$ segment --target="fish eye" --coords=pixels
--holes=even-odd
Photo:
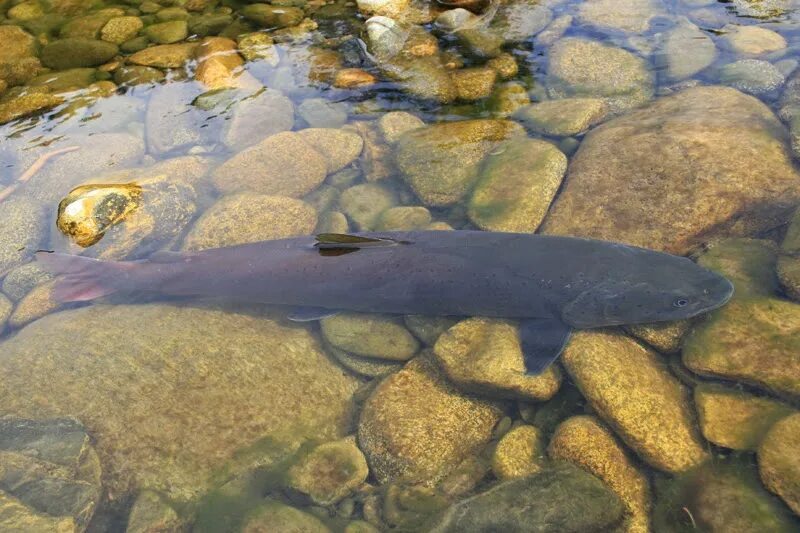
[[[675,300],[674,299],[673,306],[679,308],[686,306],[690,302],[685,298],[682,297]]]

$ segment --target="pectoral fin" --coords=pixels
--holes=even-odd
[[[307,322],[320,320],[337,314],[340,311],[317,307],[297,307],[286,317],[290,320],[296,322]]]
[[[557,318],[545,318],[541,319],[529,319],[519,322],[519,333],[526,373],[530,375],[540,375],[561,354],[571,334],[572,328]]]

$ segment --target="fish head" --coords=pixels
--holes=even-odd
[[[705,313],[724,305],[733,294],[733,284],[724,277],[697,265],[688,259],[671,256],[665,256],[670,258],[670,269],[661,264],[659,268],[630,272],[620,279],[607,279],[585,290],[563,308],[562,317],[565,322],[577,328],[589,328],[681,320]]]

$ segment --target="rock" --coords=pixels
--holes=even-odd
[[[466,101],[473,101],[482,99],[490,96],[497,77],[497,72],[490,68],[480,67],[455,70],[451,75],[457,93],[458,99]]]
[[[347,122],[347,106],[343,103],[339,103],[331,102],[323,98],[310,98],[305,100],[298,106],[297,111],[300,117],[308,124],[310,128],[339,128]]]
[[[379,184],[367,183],[353,186],[343,191],[339,200],[340,209],[352,222],[359,231],[368,231],[374,228],[378,222],[382,213],[397,204],[396,196],[393,191]]]
[[[357,384],[329,361],[312,335],[303,328],[282,326],[258,313],[162,305],[94,306],[50,315],[30,325],[2,344],[3,359],[0,365],[4,386],[0,394],[4,413],[38,419],[72,414],[80,418],[93,438],[102,464],[106,487],[118,495],[137,488],[163,491],[172,501],[189,501],[208,489],[212,472],[219,472],[235,451],[271,437],[275,453],[261,456],[265,465],[298,445],[308,433],[324,439],[340,438],[349,421],[350,399]],[[166,382],[184,384],[179,388],[162,386]],[[178,440],[182,451],[175,454]]]
[[[181,150],[185,150],[195,145],[210,144],[215,133],[210,131],[209,122],[213,123],[207,113],[196,106],[190,104],[201,93],[198,85],[179,83],[169,83],[158,86],[151,91],[145,118],[145,124],[147,136],[148,152],[155,154],[159,154]]]
[[[447,507],[448,501],[438,489],[417,485],[396,482],[388,485],[384,491],[382,514],[384,522],[389,528],[410,531],[426,530],[424,526],[425,521],[438,511]]]
[[[659,100],[652,105],[606,123],[589,133],[572,159],[566,183],[543,225],[544,233],[581,236],[611,240],[682,254],[711,238],[752,233],[775,226],[789,207],[800,200],[800,177],[792,167],[780,124],[765,105],[732,89],[717,87],[695,87]],[[620,187],[619,176],[628,176],[627,186]],[[687,153],[684,146],[693,146]],[[730,154],[723,159],[720,153]]]
[[[772,424],[795,412],[790,406],[766,397],[759,397],[728,386],[713,384],[701,384],[694,389],[694,399],[699,418],[699,424],[705,438],[716,445],[737,450],[755,451]]]
[[[424,230],[431,222],[432,218],[429,210],[423,207],[415,206],[400,206],[388,209],[381,214],[375,228],[378,231],[403,231]]]
[[[51,531],[59,533],[68,533],[76,530],[76,525],[71,518],[55,518],[46,514],[35,512],[16,499],[0,490],[0,528],[7,531],[15,531],[23,533],[33,533],[41,531]]]
[[[155,84],[165,79],[165,74],[157,68],[134,65],[132,66],[125,66],[120,68],[114,72],[114,82],[121,85]]]
[[[36,42],[34,37],[18,26],[10,25],[0,26],[0,40],[5,44],[0,52],[0,63],[11,63],[18,60],[34,56],[36,52]]]
[[[328,211],[319,215],[317,227],[314,232],[315,234],[326,233],[349,233],[349,225],[346,217],[343,213],[336,211]]]
[[[296,26],[303,20],[304,14],[301,9],[294,7],[288,7],[276,6],[265,4],[255,3],[244,6],[240,12],[242,16],[263,28],[278,29],[287,27]]]
[[[492,111],[494,116],[498,118],[506,118],[512,115],[520,109],[530,104],[530,98],[527,90],[524,84],[517,82],[508,82],[496,88],[494,93],[489,102],[489,106]]]
[[[571,531],[608,531],[618,523],[623,513],[623,508],[618,498],[596,478],[571,465],[561,464],[545,470],[538,474],[503,482],[482,493],[457,503],[446,510],[429,530],[433,533],[457,532],[468,533],[487,531],[500,526],[503,531],[518,532],[553,533]]]
[[[54,95],[37,93],[29,93],[20,95],[0,103],[0,124],[4,124],[19,119],[34,115],[64,103],[63,97]]]
[[[367,15],[373,15],[386,16],[390,17],[400,15],[408,8],[410,3],[409,0],[357,0],[358,10]]]
[[[509,121],[480,119],[438,124],[410,131],[401,136],[397,143],[396,159],[406,181],[422,201],[429,206],[441,206],[456,203],[469,191],[479,176],[480,165],[485,156],[497,148],[500,142],[522,133],[519,126]]]
[[[152,491],[142,491],[136,498],[130,512],[125,533],[146,533],[180,531],[182,522],[175,510],[168,504],[160,494]]]
[[[629,334],[645,342],[663,354],[670,354],[679,352],[684,338],[690,329],[692,324],[691,320],[678,320],[680,321],[654,323],[650,324],[640,324],[623,326],[624,330]]]
[[[717,56],[717,49],[712,39],[698,27],[685,19],[667,34],[662,51],[666,65],[666,74],[669,79],[675,81],[690,78],[713,63]]]
[[[195,55],[198,61],[195,73],[195,79],[200,82],[211,91],[229,88],[243,87],[248,84],[249,73],[243,72],[244,61],[237,51],[237,45],[235,41],[221,37],[205,37],[195,50]],[[254,88],[262,89],[261,83],[254,83]]]
[[[220,165],[213,174],[214,183],[219,190],[226,193],[248,190],[259,193],[281,195],[293,197],[303,196],[317,187],[325,179],[327,172],[327,163],[322,154],[315,150],[296,133],[286,131],[270,136],[251,147],[241,151]]]
[[[50,281],[35,287],[22,298],[16,306],[8,321],[9,327],[15,329],[19,328],[59,309],[63,305],[52,297],[52,293],[54,282]]]
[[[785,533],[796,530],[796,524],[782,506],[759,483],[754,466],[747,460],[712,461],[688,473],[661,487],[653,518],[655,531],[676,532],[689,529],[707,531],[770,531]]]
[[[14,305],[12,301],[9,298],[2,294],[0,294],[0,333],[4,330],[7,322],[12,313]]]
[[[486,66],[496,71],[501,79],[506,80],[513,78],[518,74],[519,67],[513,55],[507,53],[503,53],[498,56],[487,61]]]
[[[333,86],[337,88],[348,89],[355,89],[367,87],[374,85],[378,80],[375,76],[362,69],[356,68],[346,68],[337,71],[333,81]]]
[[[800,445],[800,414],[794,414],[775,423],[766,435],[758,449],[758,461],[761,480],[768,489],[782,498],[785,502],[796,514],[800,514],[800,461],[797,455],[796,451]]]
[[[423,121],[411,113],[400,111],[393,111],[384,114],[379,118],[377,124],[381,134],[387,143],[395,143],[404,134],[409,131],[426,126]]]
[[[640,105],[650,100],[653,94],[653,82],[652,75],[644,61],[626,50],[594,41],[576,38],[563,38],[553,45],[549,52],[549,64],[547,72],[547,86],[549,94],[556,99],[574,96],[601,97],[606,99],[611,111],[618,113]]]
[[[731,50],[740,55],[759,55],[777,51],[786,48],[787,42],[779,33],[757,25],[744,26],[734,25],[727,25],[722,28],[723,35],[722,40]]]
[[[365,21],[365,26],[369,42],[370,50],[381,60],[387,60],[397,55],[403,48],[409,36],[410,28],[389,17],[383,16],[374,16]]]
[[[138,65],[162,68],[181,68],[194,57],[194,53],[198,43],[186,43],[158,45],[136,52],[128,58],[128,62]]]
[[[633,461],[626,450],[609,429],[593,416],[574,416],[564,421],[557,427],[548,447],[548,453],[551,459],[570,462],[599,478],[618,496],[624,506],[626,518],[620,530],[631,532],[643,532],[650,531],[649,517],[651,505],[651,495],[648,477]]]
[[[349,438],[343,440],[325,443],[318,446],[302,457],[290,467],[287,474],[290,487],[310,497],[311,501],[318,505],[334,505],[353,492],[364,483],[369,472],[365,457],[355,444],[355,438]]]
[[[579,17],[582,22],[603,29],[617,30],[632,33],[644,33],[650,28],[651,19],[663,13],[659,2],[655,0],[589,0],[581,5],[579,11]]]
[[[320,321],[321,330],[325,339],[336,348],[361,356],[399,361],[404,361],[413,357],[419,349],[419,343],[404,326],[401,321],[382,315],[374,315],[355,313],[340,313]]]
[[[425,357],[420,356],[411,361],[401,370],[384,379],[376,388],[365,403],[361,413],[358,428],[358,444],[366,456],[372,473],[381,484],[398,479],[430,485],[435,484],[456,468],[465,458],[475,455],[488,443],[495,425],[501,418],[501,410],[493,404],[467,396],[455,389],[439,374],[435,364]]]
[[[344,130],[337,130],[329,128],[308,128],[296,132],[300,137],[326,158],[329,174],[336,172],[346,167],[355,161],[361,153],[364,143],[360,135],[356,133]]]
[[[102,28],[100,35],[102,40],[119,45],[131,39],[135,38],[144,25],[141,19],[135,16],[122,16],[109,19],[107,23]]]
[[[621,438],[629,446],[647,463],[657,469],[672,473],[687,471],[707,459],[708,455],[696,428],[686,389],[669,371],[656,353],[621,334],[607,331],[580,331],[573,336],[561,358],[564,366],[590,404]]]
[[[17,197],[0,202],[0,273],[4,273],[24,263],[42,244],[47,234],[48,222],[48,217],[44,206],[38,202],[30,199]]]
[[[15,268],[8,273],[3,280],[2,287],[2,291],[14,302],[18,301],[34,287],[45,282],[49,281],[54,278],[50,273],[44,270],[35,262],[31,262],[22,265]]]
[[[532,376],[525,373],[519,338],[515,325],[509,322],[482,318],[471,318],[460,322],[441,335],[434,346],[434,357],[448,378],[464,390],[495,398],[546,401],[555,395],[561,383],[562,375],[557,365],[551,365],[542,375]]]
[[[141,202],[142,190],[141,186],[135,183],[128,184],[88,185],[81,186],[74,189],[59,203],[56,224],[59,229],[64,235],[69,237],[78,245],[85,248],[97,243],[112,226],[123,221],[129,214],[140,206]]]
[[[796,301],[800,301],[800,258],[781,254],[777,263],[777,273],[781,284],[788,296]],[[790,254],[796,254],[800,253],[800,209],[797,209],[790,223],[782,244],[782,250]]]
[[[104,25],[112,18],[119,17],[125,15],[124,10],[112,7],[95,11],[82,16],[72,18],[65,23],[60,29],[58,33],[61,38],[98,39]]]
[[[182,7],[176,7],[166,7],[158,11],[155,15],[156,20],[160,22],[172,21],[177,20],[182,20],[184,21],[189,19],[189,14],[187,10]]]
[[[456,8],[444,11],[438,15],[435,21],[436,25],[442,29],[451,31],[456,30],[462,27],[467,23],[476,19],[475,15],[466,9],[462,8]]]
[[[433,346],[440,335],[456,324],[458,320],[447,317],[437,317],[417,315],[405,315],[404,321],[408,329],[427,346]]]
[[[268,500],[247,515],[241,529],[241,533],[266,533],[272,531],[278,532],[317,533],[331,533],[330,529],[315,516],[276,501]]]
[[[380,533],[380,531],[374,526],[368,522],[359,520],[351,522],[344,528],[344,533]]]
[[[352,354],[331,346],[326,346],[327,350],[339,364],[354,374],[370,378],[379,377],[384,377],[402,368],[404,362],[400,361],[359,356]]]
[[[498,442],[492,456],[492,471],[497,478],[502,481],[510,479],[521,478],[538,473],[543,469],[546,455],[542,432],[534,426],[526,425],[519,425],[508,432]]]
[[[457,91],[449,72],[445,67],[439,54],[422,57],[397,57],[379,64],[382,74],[387,77],[396,81],[405,92],[417,98],[434,101],[443,104],[451,103],[457,98]]]
[[[208,208],[194,224],[184,240],[182,250],[195,251],[310,234],[316,226],[317,220],[316,211],[309,205],[301,200],[279,196],[271,196],[245,192],[225,196]]]
[[[455,35],[459,41],[461,47],[466,54],[478,60],[483,60],[499,56],[502,52],[502,47],[505,42],[504,37],[481,28],[467,28],[456,31]]]
[[[543,48],[549,47],[550,46],[562,37],[567,30],[572,25],[574,18],[572,15],[564,14],[555,19],[542,31],[534,38],[534,44]]]
[[[553,16],[552,12],[545,3],[541,3],[534,0],[521,0],[501,5],[491,25],[492,31],[506,40],[512,42],[521,42],[529,39],[544,29],[552,20]]]
[[[719,78],[721,83],[750,94],[758,95],[775,91],[783,85],[785,79],[782,73],[773,65],[767,61],[752,59],[746,59],[725,65],[720,69]]]
[[[294,124],[294,107],[290,99],[282,95],[279,91],[269,88],[265,88],[253,96],[237,100],[227,121],[222,139],[226,146],[231,150],[240,150],[272,135],[285,131],[291,130]],[[269,120],[264,119],[269,116]]]
[[[112,59],[118,52],[118,48],[115,44],[97,40],[73,38],[66,38],[48,44],[42,50],[41,59],[43,64],[48,67],[59,70],[82,67],[90,67],[100,65]]]
[[[700,258],[699,263],[726,276],[735,284],[735,294],[726,306],[714,312],[704,321],[695,327],[684,342],[683,363],[695,373],[748,383],[793,400],[800,396],[800,362],[795,355],[800,349],[800,305],[773,297],[777,284],[775,273],[775,247],[770,242],[739,239],[722,242]]]
[[[280,60],[278,53],[272,38],[268,34],[261,32],[257,32],[240,35],[237,38],[239,52],[247,62],[263,62],[272,67],[276,67]]]
[[[567,170],[567,157],[550,143],[536,139],[520,138],[501,144],[496,151],[486,157],[480,174],[468,203],[469,220],[482,229],[493,231],[524,232],[534,232],[542,222]]]

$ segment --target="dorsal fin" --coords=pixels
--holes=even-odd
[[[402,244],[410,244],[410,241],[402,241],[389,238],[377,238],[348,234],[324,233],[316,236],[316,243],[313,245],[318,248],[321,254],[333,256],[342,255],[366,248],[394,246]]]

